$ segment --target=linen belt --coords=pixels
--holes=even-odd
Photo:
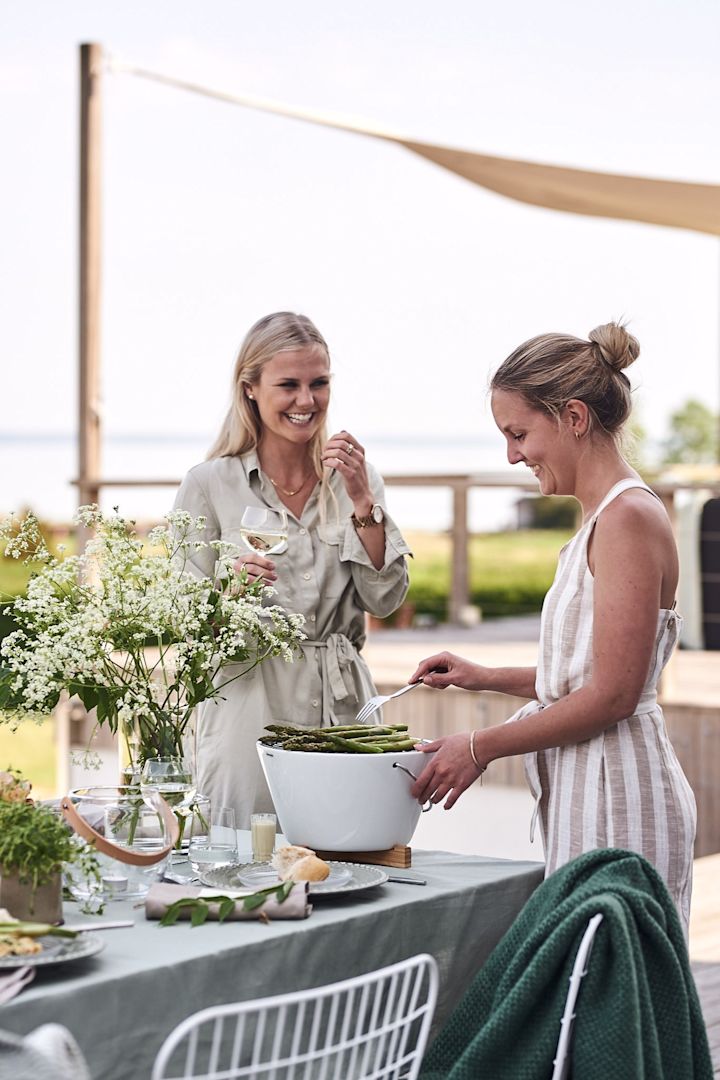
[[[334,708],[335,703],[359,704],[353,677],[353,668],[358,656],[356,646],[343,633],[332,633],[322,640],[305,640],[301,642],[303,648],[308,647],[320,649],[319,655],[322,684],[322,726],[330,726],[339,723]]]

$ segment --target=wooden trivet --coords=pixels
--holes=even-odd
[[[377,851],[360,851],[340,852],[317,851],[317,855],[325,861],[343,861],[375,864],[399,868],[407,868],[411,866],[411,847],[400,845],[396,845],[390,849]]]

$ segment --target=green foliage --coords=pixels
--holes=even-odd
[[[530,529],[574,529],[576,521],[579,505],[576,499],[569,497],[551,497],[540,496],[533,498],[528,498],[526,502],[528,522],[526,527]]]
[[[683,404],[671,417],[670,424],[671,434],[664,444],[664,463],[703,463],[718,460],[718,417],[702,402],[690,399]]]
[[[25,801],[6,802],[0,799],[0,866],[5,874],[10,871],[18,875],[20,880],[31,884],[34,889],[43,884],[62,869],[63,864],[82,862],[87,867],[89,858],[87,846],[77,841],[66,824],[51,808]]]

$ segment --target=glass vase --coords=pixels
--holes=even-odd
[[[116,846],[117,858],[97,851],[101,868],[100,880],[86,876],[75,866],[65,866],[65,882],[72,896],[87,903],[94,898],[101,901],[135,899],[144,897],[154,881],[160,880],[167,864],[168,854],[162,854],[168,843],[168,831],[162,817],[141,794],[139,788],[134,786],[79,788],[69,794],[76,810],[91,827]],[[125,860],[125,855],[133,853],[144,855],[157,853],[158,859],[150,865],[137,866]]]

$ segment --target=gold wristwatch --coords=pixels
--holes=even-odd
[[[384,511],[381,505],[376,503],[372,506],[369,514],[364,516],[358,517],[353,513],[351,516],[351,521],[355,528],[358,529],[383,524],[385,517]]]

